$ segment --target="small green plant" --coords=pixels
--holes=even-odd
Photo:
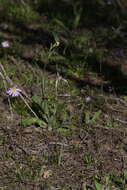
[[[87,154],[86,156],[85,154],[84,160],[84,164],[88,166],[90,166],[94,164],[94,160],[91,154]]]
[[[36,113],[38,117],[38,118],[33,117],[29,117],[23,121],[23,125],[27,125],[36,124],[40,126],[41,127],[47,128],[48,130],[52,130],[53,128],[57,128],[57,119],[56,121],[57,108],[56,104],[52,104],[48,101],[46,100],[42,101],[38,96],[33,96],[32,99],[33,103],[32,104],[32,108]]]
[[[76,4],[74,4],[73,9],[74,18],[73,23],[73,27],[76,28],[77,28],[80,22],[81,16],[81,12],[82,14],[83,9],[80,5]]]
[[[113,175],[110,176],[110,178],[113,184],[115,184],[115,186],[121,190],[126,190],[127,188],[127,172],[122,172],[124,173],[120,176],[117,176],[113,174]]]
[[[46,63],[49,63],[51,61],[58,62],[56,61],[61,61],[65,60],[65,57],[59,54],[57,50],[57,49],[59,46],[60,45],[59,38],[57,35],[58,34],[53,33],[53,35],[55,42],[50,44],[50,48],[45,48],[40,51],[36,57],[35,60],[40,60]],[[46,69],[45,66],[44,69]]]
[[[101,183],[101,181],[99,177],[97,176],[95,176],[94,179],[94,185],[96,190],[108,190],[106,189],[105,189]]]
[[[102,178],[98,176],[94,176],[93,182],[95,189],[96,190],[113,190],[111,189],[118,190],[126,190],[127,188],[127,182],[126,184],[127,176],[127,172],[124,172],[122,176],[111,175],[109,176],[104,176],[102,180]],[[89,190],[92,188],[87,187],[86,183],[84,183],[83,186],[83,190]]]
[[[92,117],[90,112],[85,112],[85,123],[90,124],[91,124],[95,123],[100,116],[102,112],[101,111],[100,109],[99,111],[95,112],[93,116]]]
[[[19,6],[21,7],[15,6],[10,6],[8,13],[10,17],[14,18],[19,21],[26,23],[32,23],[38,20],[39,20],[39,15],[33,10],[32,9],[29,5],[25,5],[27,6]]]

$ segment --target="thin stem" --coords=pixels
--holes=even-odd
[[[13,84],[12,80],[8,77],[6,72],[2,64],[0,62],[0,67],[3,73],[4,74],[0,73],[3,75],[4,80],[5,80],[12,85],[13,85]]]
[[[39,117],[37,115],[32,109],[27,102],[24,97],[20,94],[21,99],[23,100],[26,105],[36,118],[39,119]]]
[[[0,72],[0,76],[2,77],[4,85],[5,91],[7,91],[7,88],[5,76]],[[8,101],[10,109],[10,112],[12,117],[10,118],[13,118],[13,113],[10,99],[8,96]]]

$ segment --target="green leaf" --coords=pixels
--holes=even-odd
[[[73,125],[68,125],[64,127],[66,127],[66,128],[71,130],[75,130],[77,127]]]
[[[32,97],[32,100],[36,103],[40,105],[41,105],[42,101],[39,97],[35,95],[35,96]]]
[[[89,112],[85,112],[85,121],[87,124],[90,123],[90,113]]]
[[[92,124],[93,123],[97,120],[101,113],[102,113],[100,109],[99,111],[95,112],[92,118],[90,117],[90,113],[89,112],[85,112],[85,121],[87,124],[90,123]]]
[[[49,115],[49,108],[47,102],[45,102],[43,106],[44,112],[48,117]]]
[[[34,117],[29,117],[31,118],[28,118],[22,121],[22,123],[25,127],[26,126],[33,124],[36,124],[40,126],[41,127],[46,127],[47,125],[44,121]]]
[[[63,29],[67,31],[68,31],[68,29],[62,21],[56,18],[53,20],[55,23],[56,24],[62,28]]]
[[[63,56],[59,55],[51,55],[50,57],[50,61],[65,61],[67,59]]]
[[[91,118],[91,122],[95,122],[100,115],[101,114],[101,110],[100,109],[97,113],[96,111],[92,119]]]
[[[127,172],[124,172],[124,177],[126,181],[127,179]]]
[[[94,182],[96,190],[103,190],[102,185],[101,184],[97,182],[97,180],[94,181]]]
[[[66,136],[71,134],[70,130],[63,128],[58,128],[57,131],[59,133],[62,135],[65,135]]]

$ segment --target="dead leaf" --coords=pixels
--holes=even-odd
[[[46,170],[45,172],[44,170],[43,177],[45,179],[46,179],[50,177],[52,175],[52,171],[50,170]]]

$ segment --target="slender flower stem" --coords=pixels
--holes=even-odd
[[[2,74],[2,72],[0,72],[0,75],[2,77],[3,80],[4,86],[6,92],[7,91],[6,79],[5,76]],[[8,97],[8,103],[9,103],[10,111],[12,117],[11,118],[13,118],[13,111],[12,111],[11,101],[10,101],[10,98]],[[1,63],[0,63],[1,64]],[[1,65],[0,66],[1,66]]]
[[[14,85],[13,84],[12,80],[8,77],[4,68],[2,64],[0,62],[0,67],[1,71],[0,72],[0,76],[2,77],[4,84],[6,90],[7,90],[6,83],[7,81],[10,85]],[[35,112],[34,112],[25,99],[19,91],[19,95],[29,109],[38,120],[39,118]],[[12,114],[12,109],[10,100],[9,98],[9,103],[11,112]]]
[[[27,102],[24,97],[20,94],[21,99],[23,100],[26,105],[36,118],[39,119],[39,117],[37,115],[32,109]]]
[[[12,80],[8,77],[4,68],[2,64],[0,62],[0,67],[2,72],[0,72],[2,74],[0,75],[4,75],[1,77],[9,83],[11,84],[9,85],[13,85],[13,84]],[[2,73],[3,71],[3,74]]]

